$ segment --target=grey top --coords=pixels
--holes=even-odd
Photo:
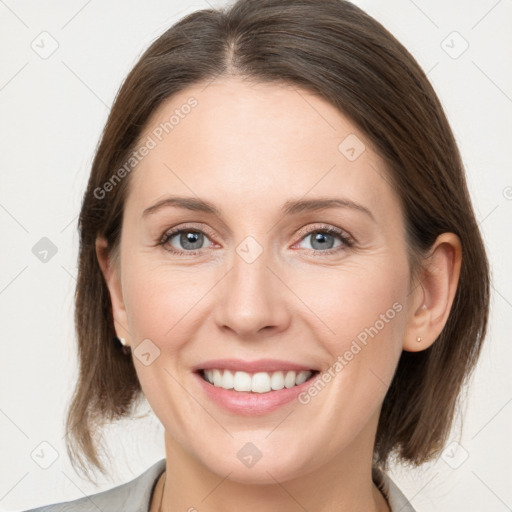
[[[139,476],[126,483],[105,491],[89,496],[70,501],[53,504],[25,511],[28,512],[148,512],[153,491],[159,477],[166,469],[166,459],[161,459]],[[374,467],[372,471],[372,478],[374,482],[386,497],[392,512],[415,512],[408,500],[387,474]]]

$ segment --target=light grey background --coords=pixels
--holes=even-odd
[[[2,240],[0,255],[0,308],[2,335],[2,356],[0,360],[0,510],[12,511],[75,498],[117,485],[134,477],[164,455],[162,427],[147,407],[141,411],[143,418],[111,426],[105,438],[115,459],[112,480],[102,479],[96,489],[73,472],[62,441],[65,411],[76,375],[73,306],[78,241],[76,221],[96,145],[118,86],[146,47],[169,26],[188,12],[226,3],[212,1],[116,1],[80,0],[47,2],[0,0],[0,141],[0,225]],[[485,348],[464,404],[464,426],[460,439],[455,428],[448,448],[438,461],[415,470],[396,468],[390,474],[419,511],[512,511],[512,472],[510,468],[512,411],[512,340],[512,273],[509,261],[512,208],[511,136],[512,132],[512,0],[451,1],[399,0],[360,0],[356,3],[384,24],[413,54],[427,73],[440,97],[457,138],[467,169],[468,184],[491,260],[494,281],[489,334]],[[32,250],[43,236],[52,241],[57,252],[44,262]]]

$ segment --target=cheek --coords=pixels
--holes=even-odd
[[[194,408],[194,402],[187,399],[179,382],[185,378],[181,373],[183,349],[194,334],[198,324],[192,321],[196,310],[193,306],[207,289],[191,274],[153,266],[142,258],[131,257],[126,263],[127,270],[124,275],[123,292],[130,332],[134,339],[135,350],[134,362],[137,375],[145,396],[153,410],[165,425],[174,425],[173,430],[176,436],[188,431],[189,427],[187,421],[197,413]],[[137,345],[143,340],[151,340],[160,352],[148,345],[151,359],[157,352],[158,356],[147,365],[137,355]],[[181,442],[186,443],[185,434]]]
[[[308,299],[308,304],[320,320],[326,334],[322,338],[322,343],[334,360],[340,356],[354,366],[362,365],[374,367],[384,375],[390,376],[401,350],[403,333],[406,325],[405,301],[409,276],[391,265],[387,268],[367,267],[364,272],[353,269],[341,272],[334,271],[323,274],[323,278],[311,280],[315,283],[302,292]]]
[[[332,272],[324,280],[316,280],[308,295],[308,303],[323,323],[315,322],[325,334],[318,338],[330,356],[323,373],[323,382],[315,390],[313,385],[301,398],[301,403],[307,404],[309,416],[324,419],[317,424],[332,425],[333,421],[343,427],[327,436],[329,449],[336,450],[363,429],[382,402],[389,386],[402,350],[402,338],[406,323],[406,308],[404,302],[407,292],[408,278],[397,264],[398,270],[390,267],[386,270],[361,272],[355,270],[339,273],[335,279]],[[320,429],[317,434],[324,435]]]
[[[183,329],[187,322],[183,321],[200,296],[204,294],[207,289],[193,274],[181,271],[172,271],[162,268],[149,268],[145,261],[138,261],[134,260],[126,266],[137,271],[127,271],[126,280],[123,284],[123,295],[126,308],[130,331],[137,338],[148,338],[153,339],[158,343],[165,340],[166,344],[179,339],[175,331]]]

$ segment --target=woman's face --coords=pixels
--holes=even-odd
[[[131,344],[135,367],[146,398],[165,428],[166,438],[212,471],[240,482],[276,483],[309,472],[345,452],[349,458],[372,452],[380,408],[400,356],[411,309],[410,283],[402,212],[383,163],[362,133],[333,106],[304,90],[274,84],[256,85],[237,79],[225,79],[189,88],[165,103],[153,116],[141,140],[148,150],[139,151],[140,161],[132,174],[124,215],[120,249],[120,281],[111,287],[116,329]],[[283,386],[279,371],[295,367],[319,372],[300,386],[267,392],[226,390],[206,382],[196,370],[206,368],[231,369],[238,386]],[[189,208],[168,200],[176,197],[187,199]],[[163,239],[173,229],[184,229],[184,233]],[[314,201],[333,201],[319,210]],[[254,367],[243,366],[243,362],[257,362]],[[288,376],[287,385],[293,386],[293,376]],[[235,376],[237,369],[249,371]]]

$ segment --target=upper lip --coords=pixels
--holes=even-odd
[[[205,361],[193,367],[193,371],[216,369],[226,369],[234,371],[244,371],[248,373],[261,372],[272,372],[282,370],[293,371],[303,371],[314,370],[312,367],[288,361],[275,359],[261,359],[250,361],[229,358],[231,359],[218,359]]]

